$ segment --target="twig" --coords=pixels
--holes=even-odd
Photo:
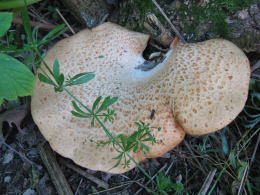
[[[9,145],[5,143],[4,138],[3,140],[2,136],[0,136],[0,143],[4,145],[12,151],[20,156],[20,158],[27,162],[33,166],[34,166],[38,169],[40,169],[40,166],[35,163],[26,157],[26,156],[21,153],[17,151]]]
[[[56,10],[59,15],[64,22],[68,27],[73,34],[76,34],[72,27],[71,27],[67,21],[56,7]]]
[[[109,185],[105,182],[101,180],[90,174],[89,174],[84,170],[72,164],[71,164],[65,160],[61,159],[58,160],[67,167],[71,169],[81,175],[95,183],[100,187],[105,188],[103,189],[108,189],[109,187]]]
[[[166,171],[165,170],[165,175],[168,175],[168,173],[172,167],[174,163],[174,161],[172,161],[170,165]]]
[[[157,41],[162,45],[165,47],[169,47],[171,43],[172,43],[174,38],[173,37],[170,31],[164,27],[155,15],[156,14],[151,13],[147,13],[149,14],[146,14],[146,22],[144,23],[144,27],[148,30],[152,37],[153,38]]]
[[[189,144],[184,140],[184,143],[187,148],[188,148],[189,152],[193,155],[196,162],[199,166],[201,171],[206,175],[206,172],[203,170],[201,165],[197,158],[196,159],[195,155],[192,150]]]
[[[73,195],[72,191],[61,169],[57,162],[52,150],[47,142],[45,144],[40,146],[39,148],[39,152],[42,160],[47,169],[49,174],[56,189],[58,194],[61,195]]]
[[[250,165],[251,167],[253,163],[255,158],[255,155],[257,151],[259,145],[260,139],[260,133],[259,133],[257,141],[255,146],[254,151],[251,158]]]
[[[107,18],[108,18],[109,14],[108,13],[104,15],[100,21],[98,25],[100,25],[104,23]]]
[[[84,179],[81,179],[79,184],[74,195],[77,195],[79,189],[83,180]]]
[[[255,63],[256,64],[252,66],[251,69],[251,73],[253,73],[256,69],[260,68],[260,60],[259,60]]]
[[[56,25],[50,24],[46,24],[38,22],[32,21],[30,21],[30,25],[33,27],[37,26],[38,24],[39,26],[39,28],[50,30],[54,29],[55,27],[56,29]],[[22,19],[19,17],[15,17],[12,22],[16,24],[23,24]]]
[[[131,185],[133,183],[140,182],[138,181],[143,181],[144,179],[145,178],[141,178],[135,181],[128,181],[124,183],[119,186],[116,186],[109,189],[96,192],[88,194],[91,195],[98,194],[111,191],[112,190],[114,190],[122,187],[127,185]]]
[[[256,77],[254,78],[260,79],[260,75],[253,73],[251,73],[251,77]]]
[[[199,193],[201,195],[205,195],[207,192],[211,184],[216,173],[217,169],[216,168],[214,169],[209,173],[202,186]]]
[[[241,191],[244,185],[245,180],[246,182],[247,175],[249,168],[249,163],[247,163],[246,167],[243,173],[242,180],[241,180],[239,189],[237,195],[240,195],[241,193]]]
[[[175,26],[174,26],[170,20],[160,6],[156,1],[157,0],[152,0],[152,1],[159,10],[166,20],[172,29],[179,38],[183,43],[187,43],[186,42]]]

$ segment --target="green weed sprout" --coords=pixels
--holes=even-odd
[[[179,182],[173,183],[170,177],[171,176],[166,176],[165,173],[161,172],[160,172],[157,177],[156,180],[156,191],[158,195],[168,195],[170,192],[175,191],[175,194],[182,194],[182,192],[184,188],[183,184]]]

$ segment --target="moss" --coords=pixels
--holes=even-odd
[[[145,18],[147,13],[151,12],[154,13],[164,25],[165,21],[157,8],[153,3],[151,0],[125,0],[121,2],[121,7],[120,5],[121,11],[119,24],[128,28],[132,30],[140,32],[144,32],[144,24]],[[157,1],[162,4],[166,2],[166,0]]]
[[[135,7],[138,11],[141,18],[141,22],[139,24],[139,31],[142,31],[144,27],[145,15],[150,12],[155,14],[161,23],[165,23],[164,22],[163,18],[161,14],[157,8],[151,0],[134,0],[134,5]]]
[[[224,38],[228,38],[230,33],[230,29],[228,25],[225,20],[228,15],[232,15],[237,11],[245,8],[252,4],[253,0],[242,1],[240,0],[212,0],[204,6],[200,5],[198,0],[193,0],[191,5],[186,5],[182,3],[178,11],[181,16],[185,19],[188,16],[192,18],[192,22],[184,22],[184,30],[187,34],[192,33],[198,34],[198,28],[199,24],[204,23],[210,24],[209,33],[213,33],[218,35]]]

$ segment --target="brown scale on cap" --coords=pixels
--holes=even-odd
[[[117,113],[116,119],[111,123],[106,123],[106,127],[111,131],[114,136],[121,134],[128,136],[138,129],[133,122],[142,121],[154,127],[162,127],[161,132],[151,129],[156,138],[163,141],[149,146],[151,151],[146,155],[142,153],[130,153],[138,163],[146,158],[154,158],[162,155],[180,143],[184,137],[185,132],[192,134],[203,134],[215,131],[225,126],[235,118],[243,107],[246,100],[249,81],[249,63],[243,52],[230,42],[218,39],[195,44],[189,44],[175,43],[172,49],[167,53],[164,61],[149,71],[144,71],[135,68],[144,62],[142,53],[146,46],[149,36],[139,33],[133,32],[111,23],[105,23],[91,30],[85,30],[71,37],[58,42],[53,48],[49,50],[45,58],[46,62],[51,65],[57,57],[61,65],[61,71],[66,75],[73,75],[83,72],[95,72],[96,78],[85,84],[67,88],[86,105],[90,108],[98,96],[116,96],[120,98],[112,107]],[[53,149],[62,155],[71,159],[81,166],[94,170],[99,170],[114,173],[122,173],[136,167],[132,162],[126,170],[120,166],[110,170],[116,162],[113,158],[118,155],[112,146],[101,147],[97,149],[95,144],[90,142],[91,139],[98,141],[104,141],[108,139],[103,130],[98,126],[91,128],[89,119],[77,118],[69,113],[73,109],[70,97],[65,93],[55,93],[52,87],[37,80],[35,86],[32,102],[32,115],[41,132],[50,143]]]

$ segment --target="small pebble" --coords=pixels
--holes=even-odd
[[[9,183],[11,181],[11,177],[10,176],[6,176],[4,179],[4,183]]]
[[[257,4],[254,4],[250,6],[249,11],[250,15],[252,16],[260,12],[259,8],[258,8]]]
[[[257,26],[260,26],[260,13],[256,14],[254,17],[254,21],[256,22]]]
[[[238,11],[237,14],[238,19],[243,20],[250,18],[250,16],[248,10],[249,9],[245,9],[245,10]]]
[[[14,155],[13,152],[9,151],[7,151],[4,156],[4,159],[2,163],[4,165],[10,163],[13,159]]]
[[[30,189],[28,189],[22,194],[25,195],[36,195],[36,194],[35,190],[33,190],[29,188]]]

